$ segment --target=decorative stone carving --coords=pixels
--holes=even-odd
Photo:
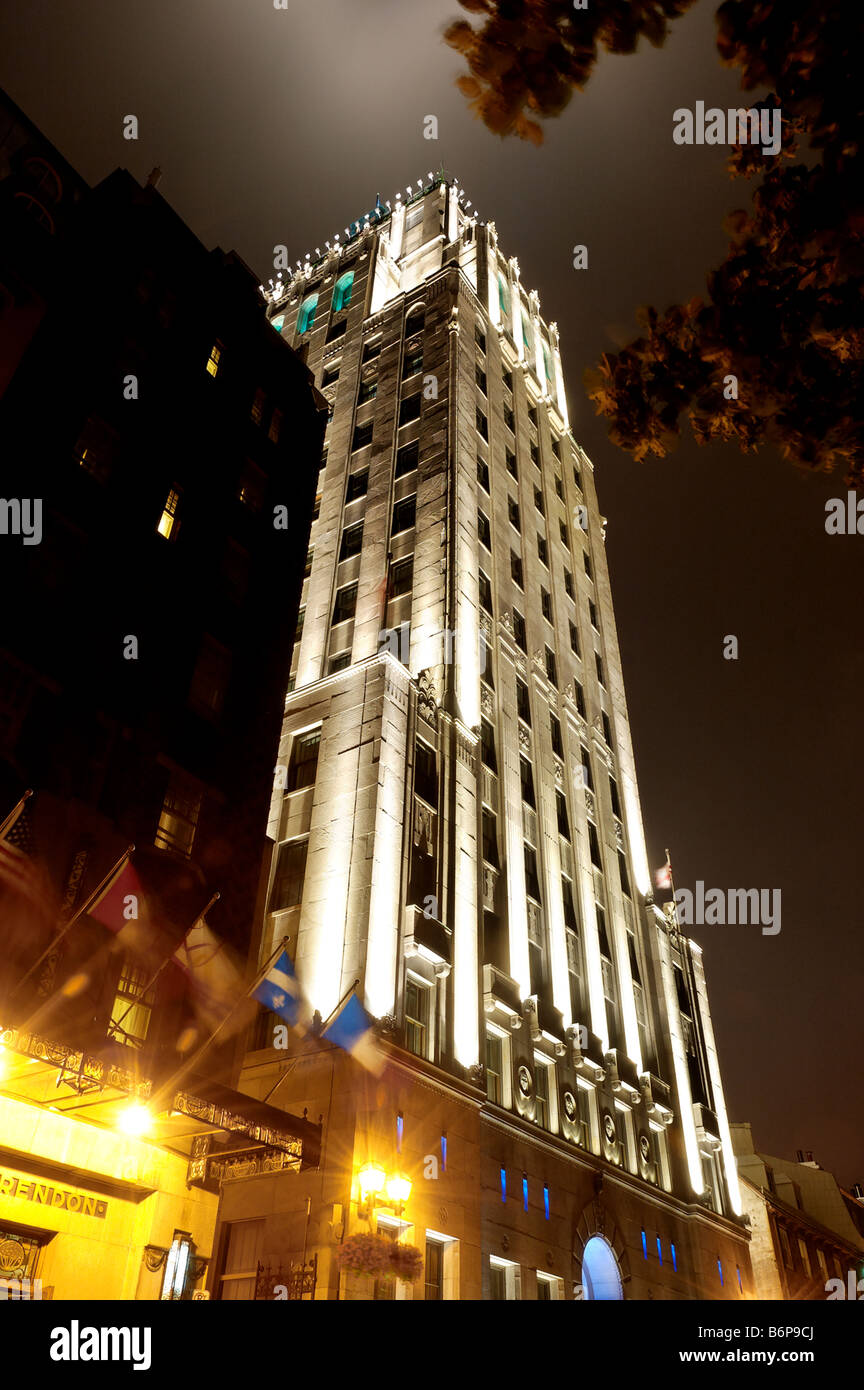
[[[480,694],[481,692],[481,712],[485,715],[492,715],[494,712],[494,701],[492,692],[485,684],[481,683]]]
[[[520,724],[518,732],[520,749],[527,752],[530,752],[531,743],[529,731]]]
[[[433,726],[437,725],[437,716],[438,710],[432,678],[428,670],[420,671],[417,681],[418,701],[418,712],[427,722]]]

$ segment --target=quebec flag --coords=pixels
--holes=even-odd
[[[374,1042],[371,1020],[353,991],[347,1001],[320,1035],[349,1053],[369,1071],[378,1076],[383,1072],[386,1059]]]
[[[267,973],[252,992],[253,997],[292,1026],[298,1026],[305,1011],[299,986],[294,973],[293,967],[287,952],[283,951],[276,961],[269,968]]]

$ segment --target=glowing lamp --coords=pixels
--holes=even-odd
[[[132,1104],[120,1113],[117,1123],[119,1128],[128,1135],[135,1137],[143,1136],[152,1126],[153,1118],[147,1107],[139,1104]]]
[[[412,1181],[404,1176],[396,1175],[391,1177],[387,1183],[387,1194],[390,1201],[398,1205],[404,1205],[409,1199],[412,1189]]]
[[[386,1173],[381,1167],[373,1162],[369,1162],[359,1171],[358,1178],[361,1197],[365,1199],[381,1192],[384,1187],[386,1179]]]

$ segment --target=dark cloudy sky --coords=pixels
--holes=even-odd
[[[594,459],[602,510],[609,516],[608,549],[650,853],[656,864],[670,845],[678,884],[782,889],[782,931],[768,938],[757,927],[693,928],[702,945],[731,1118],[751,1120],[759,1147],[783,1156],[807,1147],[845,1183],[864,1178],[860,1109],[862,1089],[861,701],[864,667],[860,594],[864,537],[827,537],[824,501],[845,492],[841,479],[803,476],[768,452],[752,456],[684,443],[670,459],[639,465],[609,443],[581,388],[583,368],[633,334],[639,304],[667,305],[703,292],[705,272],[724,256],[723,216],[747,197],[747,185],[727,182],[722,148],[674,146],[671,114],[677,106],[740,104],[736,74],[720,67],[713,41],[715,3],[705,0],[675,25],[664,49],[601,60],[587,89],[549,129],[542,149],[498,139],[472,120],[453,83],[463,60],[440,41],[444,24],[461,13],[454,0],[291,0],[288,11],[274,11],[271,0],[30,1],[0,15],[0,83],[89,181],[98,181],[120,163],[143,180],[155,163],[164,169],[160,190],[205,244],[235,248],[265,280],[272,272],[272,247],[284,241],[294,260],[394,191],[443,164],[459,176],[483,218],[495,220],[504,252],[518,256],[524,284],[539,289],[542,314],[560,325],[575,435]],[[122,140],[122,117],[133,112],[140,119],[137,145]],[[574,243],[589,247],[589,270],[571,270]],[[738,662],[721,657],[726,633],[739,638]],[[439,141],[422,139],[426,114],[439,118]]]

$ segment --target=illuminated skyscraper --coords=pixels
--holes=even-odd
[[[494,224],[479,221],[454,180],[432,176],[424,187],[376,208],[269,290],[271,323],[304,355],[331,407],[269,827],[274,846],[260,961],[286,936],[302,986],[325,1018],[356,982],[392,1060],[382,1091],[321,1048],[284,1076],[278,1103],[324,1113],[325,1150],[343,1166],[323,1179],[341,1215],[328,1225],[330,1243],[377,1222],[426,1250],[426,1297],[572,1297],[575,1284],[588,1296],[740,1297],[749,1271],[735,1167],[698,949],[653,902],[593,465],[571,435],[556,326],[541,319],[538,295],[522,287],[518,262],[500,251]],[[358,1202],[357,1169],[369,1159],[414,1181],[405,1209]],[[244,1084],[263,1093],[279,1078],[279,1053],[261,1047],[248,1056]]]

